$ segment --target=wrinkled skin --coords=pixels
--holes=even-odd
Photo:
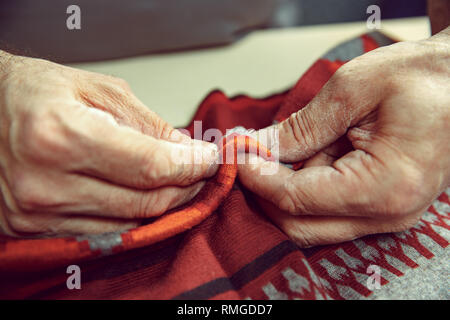
[[[217,148],[209,143],[193,143],[191,139],[173,128],[145,106],[133,94],[125,81],[112,77],[66,67],[43,60],[12,56],[0,50],[0,146],[1,226],[4,233],[17,236],[44,236],[104,232],[126,229],[138,225],[142,218],[157,216],[192,199],[202,187],[205,179],[214,175],[218,165],[213,164],[216,158]],[[203,163],[194,165],[192,159],[185,159],[184,164],[171,160],[174,151],[193,151],[181,153],[187,157],[199,152],[204,155]]]
[[[431,203],[450,184],[450,27],[439,34],[425,41],[400,43],[378,49],[363,55],[349,62],[339,69],[318,94],[306,107],[275,127],[279,130],[280,160],[286,162],[306,161],[303,169],[296,172],[280,165],[278,175],[260,175],[260,168],[269,164],[258,158],[256,164],[239,165],[240,182],[258,196],[258,200],[264,212],[288,235],[302,247],[341,242],[370,234],[402,231],[413,226]]]

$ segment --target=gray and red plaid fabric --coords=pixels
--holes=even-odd
[[[118,253],[113,250],[123,239],[121,233],[78,238],[90,249],[101,253],[102,257],[77,263],[82,271],[81,290],[69,290],[66,286],[66,265],[37,271],[2,270],[0,277],[0,297],[7,298],[82,299],[317,299],[449,298],[449,256],[447,248],[449,243],[450,188],[440,195],[427,210],[417,225],[407,231],[399,233],[374,235],[343,243],[301,250],[284,234],[261,214],[252,199],[252,195],[235,182],[234,187],[216,211],[196,227],[156,244]],[[363,53],[395,41],[378,33],[370,33],[347,42],[328,52],[310,68],[290,91],[262,99],[239,96],[230,99],[218,91],[212,92],[199,107],[194,120],[203,120],[203,130],[217,128],[223,131],[238,126],[257,129],[282,120],[308,103],[338,68],[347,61]],[[372,265],[379,266],[382,287],[371,290],[367,287],[368,269]],[[0,251],[6,246],[3,240],[0,244]],[[193,131],[193,123],[187,128]]]

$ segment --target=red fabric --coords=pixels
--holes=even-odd
[[[279,122],[289,117],[293,113],[305,107],[315,96],[334,73],[337,69],[345,63],[341,61],[331,61],[323,59],[320,59],[312,65],[298,81],[285,98],[280,109],[275,116],[275,120]]]
[[[240,136],[233,134],[223,139],[220,151],[223,162],[215,176],[208,181],[196,197],[185,206],[166,213],[155,221],[139,227],[114,235],[121,238],[111,249],[113,253],[139,248],[157,243],[192,228],[208,217],[228,195],[234,183],[237,173],[237,152],[254,152],[270,161],[271,156],[270,151],[248,136]],[[104,252],[99,248],[91,248],[88,239],[78,239],[73,237],[65,238],[27,239],[6,238],[1,242],[0,253],[0,270],[6,272],[11,270],[18,271],[37,271],[66,265],[75,262],[79,262],[100,256]],[[226,156],[234,154],[233,159],[228,160]]]
[[[418,268],[420,259],[431,259],[435,256],[434,249],[423,238],[431,239],[438,248],[446,248],[449,242],[438,233],[436,228],[450,229],[446,221],[449,217],[449,212],[441,208],[450,205],[448,193],[443,193],[428,210],[428,217],[406,233],[387,235],[374,235],[355,241],[303,250],[298,248],[276,227],[260,213],[250,194],[236,184],[214,213],[192,229],[178,234],[161,242],[89,261],[76,261],[82,271],[81,290],[69,290],[66,286],[66,266],[36,272],[27,266],[28,272],[20,272],[20,268],[3,268],[0,277],[0,298],[58,298],[76,299],[80,298],[159,299],[233,299],[302,298],[306,299],[329,298],[336,299],[366,297],[372,293],[361,280],[369,265],[376,264],[397,278],[405,272],[389,258],[393,256],[409,268]],[[258,129],[271,124],[273,120],[280,121],[304,106],[312,99],[331,76],[344,62],[333,62],[321,59],[316,62],[302,77],[291,91],[260,100],[242,96],[230,99],[218,91],[212,92],[203,102],[193,120],[203,120],[203,130],[218,127],[222,132],[237,125]],[[363,38],[364,49],[373,49],[373,43]],[[416,260],[404,248],[413,248],[418,254]],[[389,277],[382,277],[381,285],[389,285]],[[28,253],[39,256],[39,248],[35,247]],[[0,253],[7,244],[3,241],[0,245]],[[187,129],[193,130],[193,123]]]

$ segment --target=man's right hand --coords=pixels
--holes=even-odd
[[[0,168],[1,206],[0,219],[3,232],[12,235],[44,235],[97,233],[124,229],[136,226],[142,218],[157,216],[192,199],[205,183],[201,180],[213,176],[217,168],[215,162],[217,150],[215,145],[203,142],[196,143],[170,126],[135,97],[125,81],[112,77],[66,67],[43,60],[12,56],[0,50]],[[200,151],[203,161],[199,164],[194,164],[193,155]],[[173,159],[173,154],[186,154],[187,159]]]
[[[261,169],[272,164],[261,159],[255,159],[256,164],[240,164],[239,177],[241,182],[257,195],[262,209],[281,229],[302,247],[342,242],[370,234],[402,231],[414,226],[432,202],[450,184],[450,27],[430,39],[417,42],[406,42],[376,49],[348,62],[337,71],[308,105],[274,127],[279,133],[280,160],[284,162],[304,161],[304,167],[296,172],[281,165],[276,175],[261,175]],[[258,132],[263,136],[266,128]]]

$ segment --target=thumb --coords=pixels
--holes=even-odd
[[[293,215],[371,216],[378,208],[373,202],[374,199],[382,199],[381,195],[389,189],[382,185],[382,181],[387,181],[380,165],[374,158],[362,151],[353,151],[337,161],[333,166],[309,167],[298,171],[294,171],[280,164],[277,173],[273,175],[261,175],[260,171],[270,163],[254,155],[248,156],[253,158],[248,163],[239,166],[239,178],[242,184],[260,197],[269,201],[280,209]],[[372,171],[366,170],[366,166],[369,162]],[[375,178],[373,172],[377,173]]]
[[[377,90],[370,85],[361,85],[365,82],[360,79],[365,76],[353,65],[361,63],[353,60],[339,69],[308,105],[278,124],[261,130],[258,134],[269,135],[264,131],[278,129],[279,156],[281,161],[288,162],[293,162],[306,159],[328,146],[346,133],[348,128],[355,125],[366,115],[371,111],[372,107],[376,105],[379,98]],[[267,146],[271,149],[273,142]]]
[[[275,126],[279,131],[279,155],[281,161],[290,162],[298,161],[306,159],[312,156],[332,143],[345,134],[351,122],[352,116],[346,107],[346,103],[336,95],[333,95],[332,83],[327,83],[319,93],[308,105],[297,112],[293,113],[290,117]]]

